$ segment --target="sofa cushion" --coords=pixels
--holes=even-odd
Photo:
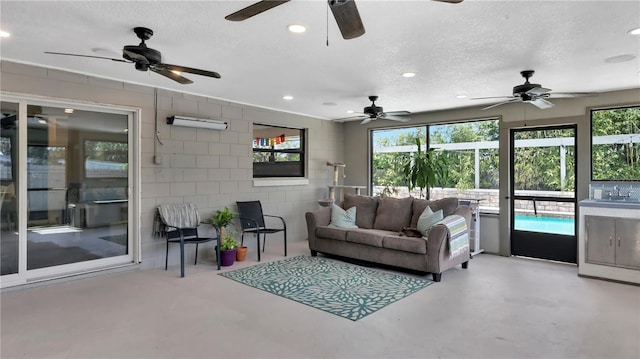
[[[421,237],[419,238],[413,237],[399,236],[393,235],[395,236],[384,236],[382,243],[382,247],[385,248],[407,252],[414,253],[422,254],[426,254],[427,248],[427,240]]]
[[[376,214],[376,210],[378,205],[378,200],[372,197],[359,195],[345,194],[342,206],[344,208],[356,207],[356,225],[360,228],[364,228],[371,229],[373,226]]]
[[[412,205],[413,197],[401,198],[384,197],[379,201],[374,222],[373,228],[398,232],[404,228],[409,226],[412,213]]]
[[[440,221],[444,218],[442,209],[433,212],[428,205],[418,219],[416,227],[418,231],[422,233],[423,236],[428,236],[429,229],[436,223]]]
[[[324,226],[317,226],[316,229],[316,237],[328,238],[331,239],[340,240],[344,241],[346,237],[348,230],[343,228]]]
[[[382,242],[384,237],[390,233],[387,232],[369,229],[352,229],[348,231],[345,240],[348,242],[363,244],[378,247],[382,247]]]
[[[355,223],[356,217],[356,207],[352,207],[346,210],[340,207],[335,204],[332,204],[331,209],[331,215],[330,226],[338,227],[343,228],[357,228]]]
[[[410,227],[416,228],[418,219],[426,207],[429,206],[433,212],[435,212],[441,209],[443,210],[443,216],[445,217],[452,214],[458,206],[458,199],[454,197],[450,197],[437,200],[414,199],[412,206],[413,210]]]

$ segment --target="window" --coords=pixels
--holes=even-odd
[[[497,120],[485,120],[481,121],[429,126],[429,147],[442,150],[445,157],[450,164],[447,182],[443,184],[443,188],[455,188],[460,190],[479,189],[499,189],[498,156],[499,124]]]
[[[405,197],[409,196],[407,187],[407,183],[402,173],[403,164],[410,158],[411,149],[416,143],[416,139],[420,139],[421,143],[426,143],[426,126],[414,127],[392,129],[374,130],[371,132],[373,149],[371,158],[372,158],[371,174],[373,195],[385,195],[397,197]]]
[[[127,143],[106,141],[96,141],[88,140],[84,142],[85,146],[85,178],[128,178],[128,147]]]
[[[591,178],[595,181],[640,181],[640,106],[631,107],[596,110],[591,110],[591,132],[592,136],[591,149],[592,153],[591,160]]]
[[[260,124],[253,124],[253,178],[259,178],[282,177],[305,177],[305,155],[304,151],[305,145],[305,130],[292,128]]]
[[[371,134],[372,151],[371,156],[372,195],[387,195],[396,197],[419,196],[418,187],[409,193],[402,171],[402,164],[408,160],[415,149],[416,138],[420,139],[421,143],[427,143],[428,147],[439,150],[440,155],[445,157],[448,164],[448,180],[439,187],[431,188],[429,196],[433,199],[448,197],[471,198],[482,198],[481,209],[498,211],[499,166],[499,120],[494,119],[461,123],[430,125],[404,128],[373,130]]]

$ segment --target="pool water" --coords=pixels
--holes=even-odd
[[[567,235],[575,235],[575,222],[573,218],[560,218],[544,217],[522,216],[515,216],[515,229],[518,230],[538,232]]]

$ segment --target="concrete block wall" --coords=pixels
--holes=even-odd
[[[141,169],[141,197],[140,224],[142,259],[144,267],[160,267],[164,265],[164,240],[151,237],[154,209],[161,203],[192,202],[196,204],[203,218],[209,217],[218,209],[228,207],[235,212],[235,202],[245,200],[261,200],[266,213],[283,216],[286,220],[290,241],[302,241],[307,239],[304,215],[306,211],[319,208],[318,200],[327,197],[328,185],[332,183],[332,169],[326,166],[327,161],[343,161],[343,124],[327,121],[294,114],[259,108],[201,96],[161,89],[157,89],[157,118],[156,116],[154,88],[6,61],[0,61],[0,90],[13,95],[35,96],[64,101],[101,104],[130,107],[141,109],[140,129],[141,153],[139,163],[132,164]],[[252,126],[254,122],[307,129],[308,185],[254,187],[252,176]],[[229,123],[229,130],[219,131],[172,126],[166,124],[165,118],[172,115],[197,116],[223,120]],[[281,240],[274,236],[273,250],[282,251]],[[162,145],[155,140],[156,127]],[[154,156],[160,157],[160,163],[155,165]],[[210,256],[212,252],[203,251],[202,256]]]

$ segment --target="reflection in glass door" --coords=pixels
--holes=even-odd
[[[12,100],[8,97],[1,103],[0,152],[0,247],[1,260],[0,287],[7,287],[45,278],[50,278],[138,262],[134,255],[139,255],[139,249],[132,240],[131,221],[136,221],[129,208],[130,190],[139,173],[129,165],[134,157],[129,147],[132,142],[129,127],[136,115],[130,110],[83,106],[75,109],[45,101]]]
[[[553,127],[518,129],[511,132],[511,223],[511,250],[513,255],[577,263],[577,248],[575,214],[576,202],[576,166],[575,125]]]
[[[62,108],[28,105],[27,127],[27,270],[32,270],[129,254],[128,221],[128,116],[79,110],[72,111]]]
[[[0,275],[4,276],[19,273],[19,246],[18,223],[18,186],[20,174],[17,170],[18,157],[17,150],[19,144],[17,133],[19,124],[18,120],[19,114],[18,104],[2,101],[0,108],[1,123],[0,130],[0,257]]]

